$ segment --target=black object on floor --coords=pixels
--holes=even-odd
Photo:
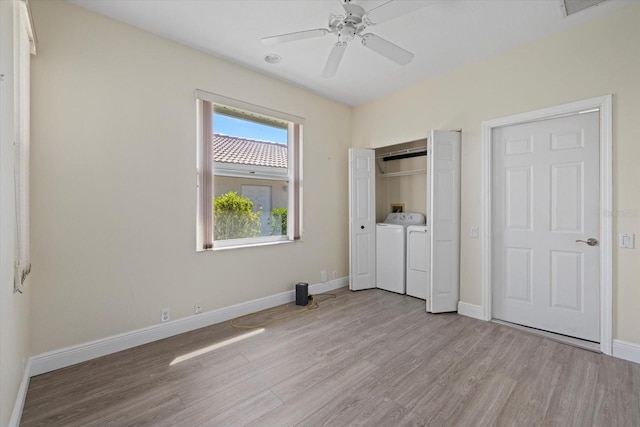
[[[303,306],[309,305],[308,304],[309,300],[308,287],[308,283],[297,283],[295,287],[296,293],[296,305]]]

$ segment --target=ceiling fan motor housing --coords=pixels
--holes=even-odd
[[[343,6],[347,15],[330,15],[329,24],[330,29],[338,34],[339,42],[344,43],[352,41],[365,27],[363,24],[363,15],[365,14],[365,10],[360,6],[345,2]]]
[[[353,40],[356,34],[356,28],[353,26],[349,24],[345,24],[339,31],[339,41],[342,42],[349,42]]]

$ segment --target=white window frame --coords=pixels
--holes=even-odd
[[[197,229],[196,250],[200,251],[268,245],[291,242],[299,240],[302,232],[301,214],[302,206],[302,158],[301,154],[303,118],[208,92],[196,89],[197,111]],[[214,195],[214,187],[215,176],[226,176],[246,178],[286,181],[289,185],[287,227],[288,232],[286,236],[263,236],[247,238],[223,240],[213,240],[213,211],[212,202]],[[265,168],[241,165],[230,168],[214,167],[212,142],[213,134],[213,120],[208,118],[213,116],[215,107],[225,107],[239,110],[248,114],[271,119],[287,126],[288,142],[288,163],[287,174],[269,173]]]
[[[14,2],[13,31],[14,29],[13,60],[14,106],[13,110],[14,120],[14,136],[15,156],[14,165],[15,207],[16,213],[15,228],[14,292],[22,293],[22,289],[31,270],[30,229],[30,129],[30,105],[31,95],[30,68],[31,56],[36,54],[37,39],[28,0]]]

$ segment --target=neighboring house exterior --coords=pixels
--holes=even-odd
[[[269,235],[271,231],[271,211],[275,208],[286,208],[288,204],[288,184],[286,180],[288,169],[288,154],[287,145],[283,144],[230,136],[219,134],[214,134],[213,142],[214,164],[214,196],[217,197],[232,191],[242,195],[253,201],[255,212],[262,208],[261,219],[261,235]]]

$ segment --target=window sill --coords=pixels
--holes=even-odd
[[[249,248],[258,247],[279,245],[296,243],[302,240],[280,240],[282,241],[263,242],[259,242],[253,243],[224,246],[215,247],[211,249],[201,250],[201,252],[205,252],[212,251],[214,252],[245,248]]]

